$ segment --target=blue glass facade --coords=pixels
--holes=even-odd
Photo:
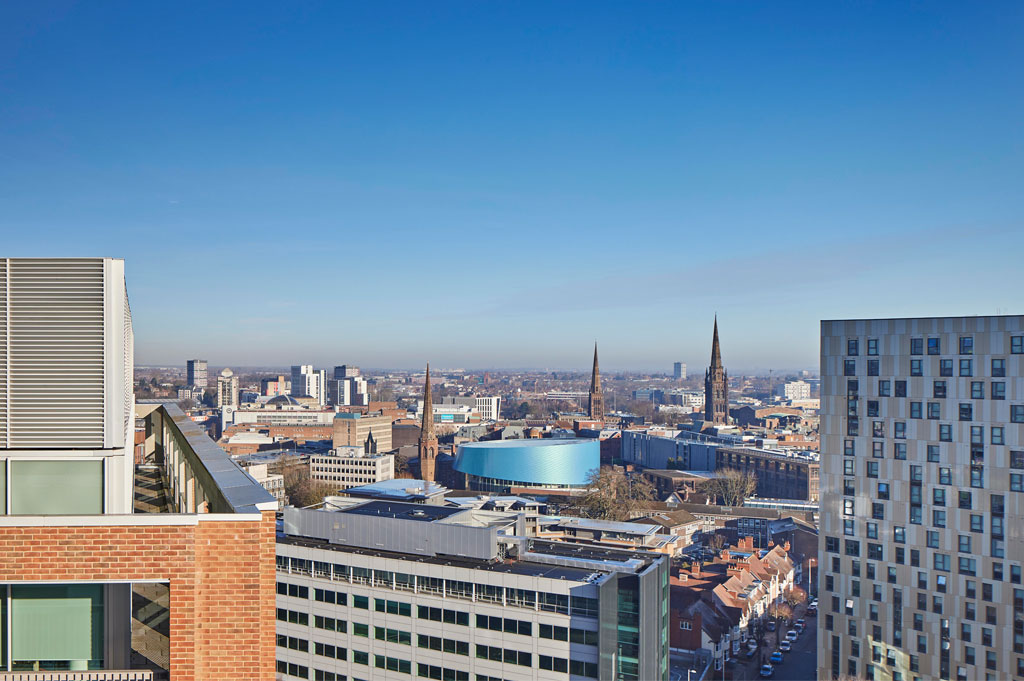
[[[578,439],[566,440],[543,439],[535,440],[510,440],[467,443],[459,446],[454,466],[455,470],[478,478],[516,482],[531,486],[572,487],[585,486],[589,473],[600,466],[600,448],[598,439]]]

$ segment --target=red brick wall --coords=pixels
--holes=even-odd
[[[201,521],[198,525],[170,526],[32,527],[0,527],[0,582],[63,580],[118,581],[158,580],[170,583],[170,670],[173,681],[207,681],[233,679],[275,680],[275,551],[274,512],[266,511],[260,521]]]

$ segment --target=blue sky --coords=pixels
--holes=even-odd
[[[595,338],[606,369],[669,369],[676,359],[698,372],[708,361],[712,317],[719,314],[725,363],[734,370],[816,366],[819,319],[823,318],[1023,313],[1019,263],[1024,252],[1023,3],[740,2],[558,3],[264,3],[48,2],[0,4],[0,234],[5,255],[107,255],[126,258],[140,363],[180,363],[193,355],[228,364],[353,363],[365,366],[586,367]]]

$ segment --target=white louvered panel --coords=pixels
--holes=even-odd
[[[8,448],[8,357],[7,347],[8,343],[7,322],[7,259],[0,257],[0,448]]]
[[[10,447],[64,448],[102,448],[104,440],[104,262],[99,259],[15,259],[9,261],[8,290],[9,376],[8,436]]]

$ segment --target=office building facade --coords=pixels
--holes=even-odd
[[[284,533],[277,546],[278,670],[284,679],[420,678],[458,681],[592,679],[631,681],[668,679],[668,558],[658,554],[590,547],[516,537],[517,514],[404,503],[350,499],[351,505],[338,511],[285,509]]]
[[[208,364],[206,360],[196,359],[187,360],[186,367],[186,385],[190,386],[194,386],[204,390],[208,388]]]
[[[819,679],[846,675],[879,680],[953,679],[966,680],[1024,678],[1024,543],[1021,538],[1024,492],[1024,316],[825,321],[821,325],[821,482]]]
[[[394,479],[394,456],[365,451],[365,446],[341,446],[333,449],[327,454],[315,454],[309,456],[310,478],[315,481],[328,483],[339,490]]]
[[[325,370],[317,370],[311,365],[292,365],[291,374],[290,395],[297,397],[305,396],[313,398],[321,405],[326,405],[326,395],[327,383]]]

